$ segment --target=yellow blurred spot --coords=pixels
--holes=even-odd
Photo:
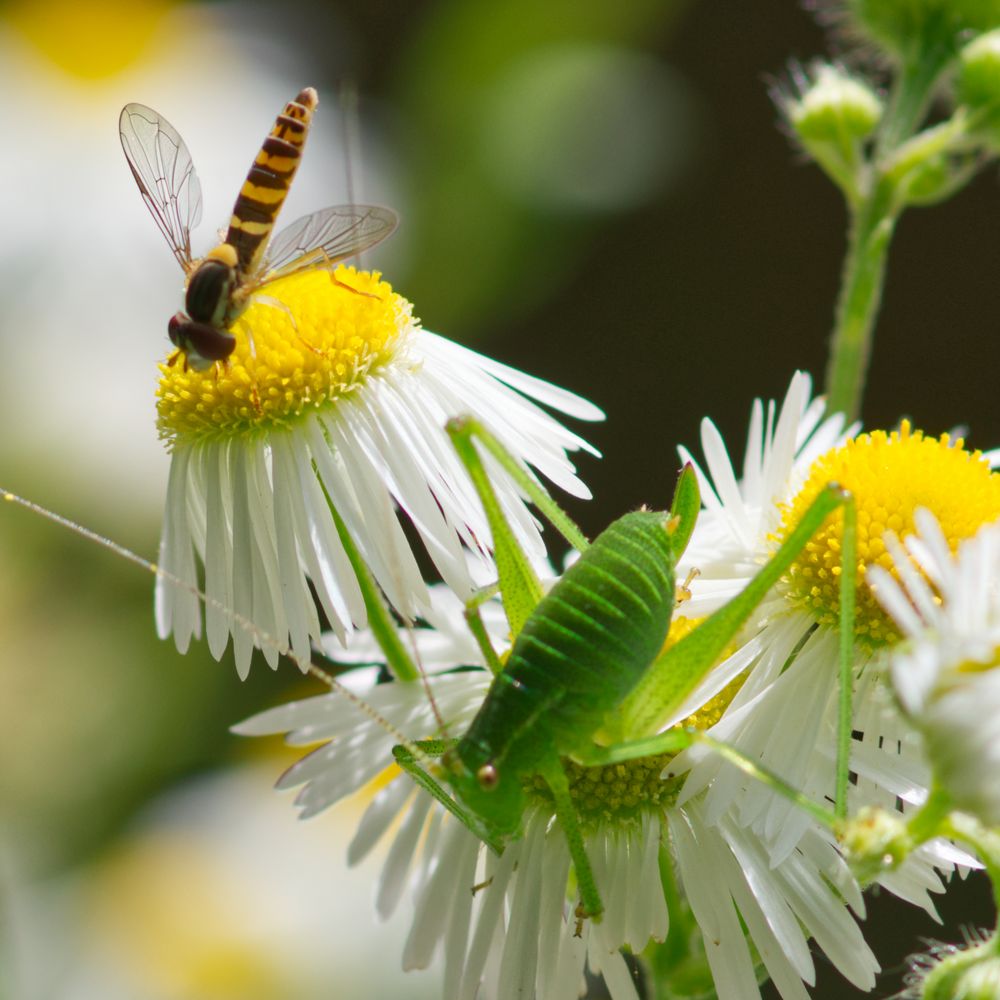
[[[210,997],[214,1000],[273,1000],[290,990],[289,969],[264,937],[248,929],[248,916],[259,903],[232,873],[221,870],[199,841],[180,833],[160,832],[135,840],[104,866],[96,883],[89,928],[101,939],[106,940],[118,960],[133,972],[137,981],[147,984],[152,995],[183,998]]]
[[[67,73],[86,80],[99,80],[120,72],[141,59],[172,5],[161,0],[89,0],[85,4],[69,0],[15,0],[2,8],[5,19],[41,54]]]

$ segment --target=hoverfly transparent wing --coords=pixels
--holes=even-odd
[[[130,103],[123,108],[120,118],[120,134],[123,150],[146,205],[182,267],[188,272],[192,262],[190,231],[201,221],[202,199],[200,184],[187,146],[171,124],[154,110],[141,104]]]
[[[261,283],[266,283],[311,267],[328,266],[369,249],[388,237],[398,225],[398,216],[390,209],[377,206],[341,205],[326,208],[302,217],[280,232],[272,241],[267,251],[261,271]]]

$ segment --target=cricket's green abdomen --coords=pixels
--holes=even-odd
[[[624,515],[603,532],[542,600],[519,633],[503,670],[495,679],[483,705],[456,751],[473,774],[485,763],[494,763],[500,771],[531,772],[533,762],[551,748],[562,756],[586,745],[605,717],[630,692],[664,644],[674,603],[674,555],[665,512],[641,512]]]

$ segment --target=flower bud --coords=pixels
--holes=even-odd
[[[1000,28],[981,35],[965,46],[960,55],[958,79],[958,95],[961,102],[972,107],[994,103],[1000,100]]]
[[[989,134],[995,143],[1000,143],[1000,28],[979,36],[967,45],[961,52],[957,78],[956,95],[959,102],[981,118],[973,123],[973,127]]]
[[[803,89],[800,98],[785,98],[783,108],[789,122],[806,145],[818,142],[839,142],[845,139],[864,139],[874,131],[882,116],[883,106],[876,92],[863,81],[849,75],[841,68],[828,64],[820,64],[815,71],[815,79]]]
[[[912,849],[912,843],[904,818],[879,807],[869,806],[863,808],[846,823],[839,839],[848,863],[858,880],[863,883],[870,882],[884,871],[894,868],[903,861]]]
[[[910,984],[918,987],[921,992],[912,994],[926,1000],[995,1000],[1000,994],[1000,957],[996,953],[996,942],[985,942],[965,948],[955,948],[919,976],[921,982]]]

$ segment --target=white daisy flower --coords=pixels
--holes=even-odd
[[[384,786],[361,822],[348,854],[352,864],[365,856],[384,835],[394,838],[378,887],[376,907],[387,918],[409,889],[416,901],[414,924],[402,958],[406,968],[424,968],[443,953],[444,995],[455,998],[529,996],[570,999],[577,996],[586,970],[603,977],[614,1000],[639,996],[620,949],[625,945],[635,952],[666,937],[670,923],[659,868],[662,850],[667,850],[703,935],[707,959],[721,999],[757,996],[755,961],[760,961],[786,1000],[804,1000],[815,973],[807,942],[812,936],[846,977],[861,989],[873,986],[877,965],[847,907],[863,915],[862,895],[834,847],[812,831],[776,866],[755,834],[726,817],[708,822],[702,797],[677,805],[677,780],[662,776],[668,757],[662,756],[602,770],[568,765],[573,798],[582,818],[586,847],[605,906],[601,922],[577,921],[569,851],[545,793],[535,788],[520,837],[507,845],[499,858],[402,772]],[[301,787],[296,801],[304,817],[318,813],[380,775],[401,732],[413,738],[436,736],[439,726],[421,683],[355,684],[351,688],[371,707],[365,711],[334,693],[269,710],[235,728],[245,736],[287,732],[291,745],[324,743],[285,773],[279,787]],[[462,733],[481,705],[491,678],[484,669],[429,677],[436,709],[452,734]],[[440,636],[421,629],[413,637],[430,673],[456,659]]]
[[[443,429],[449,418],[468,413],[480,419],[521,463],[577,497],[590,496],[567,456],[574,449],[595,450],[542,410],[534,400],[578,419],[599,420],[602,412],[579,397],[422,330],[408,303],[376,275],[339,267],[336,282],[323,270],[301,273],[269,285],[267,301],[253,302],[240,319],[253,336],[240,338],[229,363],[200,371],[164,366],[158,392],[158,427],[172,454],[160,554],[161,568],[193,585],[196,581],[196,555],[204,559],[208,645],[220,658],[232,634],[239,675],[248,673],[254,639],[222,609],[231,609],[280,641],[287,637],[298,660],[308,662],[310,641],[320,641],[321,627],[310,584],[332,628],[341,638],[366,619],[361,594],[331,513],[332,505],[389,601],[406,617],[413,618],[428,600],[421,574],[396,512],[404,511],[448,586],[467,596],[474,585],[463,545],[489,566],[490,533],[475,492]],[[201,611],[195,594],[157,581],[157,624],[162,637],[171,633],[182,653],[201,628]],[[486,462],[503,508],[521,543],[535,556],[545,553],[536,525],[512,479],[493,461]],[[264,648],[266,659],[275,666],[279,648]]]
[[[765,422],[761,404],[754,405],[742,480],[738,479],[715,426],[706,420],[701,435],[710,475],[699,472],[705,505],[684,564],[700,569],[685,614],[708,614],[744,587],[824,486],[834,481],[852,491],[858,512],[859,587],[857,601],[852,769],[858,778],[849,791],[849,811],[868,805],[920,804],[927,795],[928,778],[910,726],[901,718],[883,680],[886,652],[899,635],[862,580],[871,565],[891,563],[884,542],[885,531],[911,532],[916,505],[931,505],[946,521],[951,545],[1000,513],[1000,481],[978,454],[966,451],[960,441],[928,439],[904,423],[898,432],[845,436],[840,417],[822,421],[822,400],[808,402],[809,379],[796,375],[777,419],[772,403]],[[818,532],[786,578],[760,605],[737,644],[737,652],[717,669],[716,689],[745,669],[744,681],[711,734],[734,745],[816,800],[834,795],[838,692],[838,631],[841,516],[837,514]],[[678,763],[692,767],[681,800],[704,794],[709,821],[731,812],[767,844],[772,863],[789,856],[814,821],[759,782],[752,782],[711,755],[695,749]],[[933,842],[901,869],[880,880],[896,894],[933,910],[927,891],[941,888],[935,868],[971,860],[952,846]]]
[[[890,660],[893,686],[903,711],[921,734],[924,752],[937,782],[959,809],[973,813],[989,826],[1000,824],[1000,643],[1000,523],[988,524],[953,553],[937,519],[927,510],[917,510],[915,517],[919,533],[905,538],[905,549],[894,539],[887,540],[900,580],[879,567],[872,570],[871,583],[880,602],[893,618],[906,640],[893,650]]]

